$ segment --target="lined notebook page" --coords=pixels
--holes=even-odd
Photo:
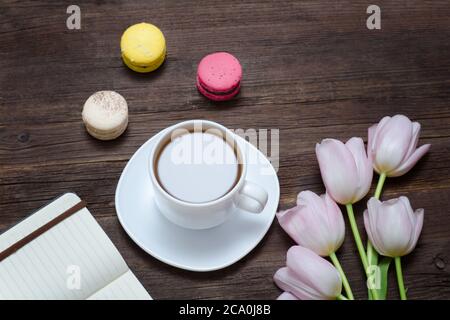
[[[126,274],[131,272],[120,254],[87,209],[84,208],[58,224],[4,260],[0,264],[0,299],[85,299],[106,288]],[[77,195],[68,193],[64,195],[0,236],[0,252],[51,220],[80,201]],[[136,278],[132,286],[139,286],[145,290]],[[118,293],[115,298],[122,299],[127,298]]]
[[[127,271],[127,272],[117,279],[111,283],[88,298],[90,300],[115,300],[119,299],[130,300],[142,300],[151,299],[150,295],[146,291],[135,276],[131,271]]]

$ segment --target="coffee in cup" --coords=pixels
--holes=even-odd
[[[227,142],[225,138],[221,136],[221,132],[213,129],[208,130],[193,132],[188,131],[184,132],[179,132],[177,136],[172,138],[161,150],[157,159],[155,171],[158,180],[164,190],[174,197],[182,201],[197,203],[204,203],[218,199],[230,191],[238,181],[240,166],[238,157],[235,148]]]
[[[167,129],[159,137],[150,155],[149,167],[150,177],[153,186],[155,202],[159,210],[167,219],[180,226],[193,229],[204,229],[216,226],[228,219],[237,208],[247,212],[256,213],[262,212],[267,202],[268,196],[266,191],[258,185],[246,180],[247,166],[245,154],[235,135],[229,130],[217,123],[205,120],[190,120],[175,125]]]

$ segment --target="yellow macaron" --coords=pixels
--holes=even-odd
[[[124,62],[129,68],[137,72],[145,73],[153,71],[159,67],[164,62],[166,54],[166,42],[163,34],[159,28],[149,23],[140,23],[131,26],[125,30],[122,36],[120,45],[121,47],[121,55]]]

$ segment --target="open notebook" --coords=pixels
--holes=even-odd
[[[0,299],[152,299],[128,267],[118,251],[105,233],[95,220],[78,196],[72,193],[66,193],[4,233],[0,235]]]

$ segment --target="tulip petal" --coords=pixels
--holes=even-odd
[[[290,209],[276,213],[277,218],[280,225],[287,234],[297,243],[299,243],[299,239],[298,236],[300,235],[302,231],[295,218],[296,218],[296,213],[299,208],[295,207]]]
[[[300,300],[297,297],[292,294],[288,292],[284,292],[276,299],[279,300]]]
[[[409,242],[415,226],[411,222],[408,211],[405,208],[402,202],[397,199],[391,199],[382,203],[382,206],[379,210],[378,215],[379,213],[378,222],[376,227],[376,231],[378,234],[384,251],[384,255],[391,257],[398,257],[404,255],[408,247]]]
[[[374,168],[377,173],[381,173],[375,161],[376,150],[377,140],[380,139],[378,136],[381,129],[388,123],[391,118],[390,116],[386,116],[381,119],[379,123],[374,125],[369,128],[368,137],[368,155],[371,159],[373,163]],[[370,151],[369,153],[369,149],[370,147]]]
[[[337,250],[335,242],[331,237],[335,232],[330,226],[327,214],[327,209],[325,204],[321,197],[310,191],[303,191],[298,196],[297,202],[300,209],[298,212],[298,223],[301,227],[301,233],[299,237],[299,244],[312,250],[322,256],[327,256],[336,250]]]
[[[374,149],[374,143],[373,145],[375,135],[377,130],[377,124],[375,124],[368,128],[368,137],[367,150],[367,154],[369,155],[373,153]]]
[[[375,242],[374,237],[374,236],[372,233],[372,228],[370,220],[370,215],[368,210],[366,209],[363,213],[363,217],[365,229],[368,237],[370,241],[377,251],[378,252],[379,252],[378,247]]]
[[[371,160],[373,164],[375,170],[378,172],[377,168],[375,168],[375,163],[373,162],[374,160],[375,154],[374,141],[377,129],[377,124],[373,125],[368,129],[368,136],[367,151],[367,155]]]
[[[310,191],[304,191],[299,193],[297,201],[298,205],[295,207],[285,211],[277,213],[278,220],[281,226],[291,237],[298,244],[309,249],[322,256],[328,256],[338,250],[342,243],[345,235],[345,225],[342,213],[337,205],[330,197],[325,195],[320,196]]]
[[[363,140],[360,138],[353,137],[345,144],[352,154],[357,168],[358,181],[358,190],[353,199],[352,198],[352,203],[356,202],[363,198],[368,192],[370,188],[372,180],[373,174],[372,162],[370,158],[366,155],[366,151],[365,149]]]
[[[378,253],[385,255],[381,241],[376,231],[378,212],[378,210],[381,205],[381,201],[373,197],[367,202],[368,209],[364,211],[364,222],[366,231],[371,242],[375,248]]]
[[[326,298],[324,298],[303,283],[302,280],[298,278],[298,276],[286,267],[282,267],[275,274],[273,279],[277,286],[283,290],[289,292],[293,294],[298,298],[302,300],[322,300]]]
[[[419,138],[421,126],[420,125],[418,122],[413,122],[412,125],[412,135],[408,149],[408,150],[403,160],[404,161],[408,159],[413,153],[416,150]]]
[[[316,212],[320,212],[325,210],[326,209],[324,205],[324,204],[319,196],[313,192],[308,190],[309,191],[303,191],[298,194],[297,199],[297,205],[302,206],[306,206],[310,207],[312,211]]]
[[[380,200],[374,197],[371,197],[368,202],[367,204],[369,213],[370,215],[370,222],[372,226],[376,226],[377,222],[377,212],[380,207],[381,207],[382,203]]]
[[[306,248],[298,246],[293,246],[288,250],[286,263],[287,267],[299,277],[303,283],[323,297],[329,299],[334,299],[341,293],[342,285],[341,279],[339,273],[332,264],[312,251]],[[295,295],[298,295],[294,292]]]
[[[368,208],[364,213],[364,222],[368,236],[376,250],[382,255],[390,257],[400,257],[407,254],[413,250],[419,237],[423,223],[423,209],[419,209],[414,213],[412,209],[408,197],[401,197],[397,199],[393,199],[382,202],[372,197],[368,203]]]
[[[422,230],[423,225],[424,213],[424,209],[417,209],[414,213],[414,215],[416,219],[415,224],[415,228],[414,233],[411,238],[407,251],[406,250],[405,255],[411,253],[409,252],[413,251],[417,244],[420,235]]]
[[[402,175],[406,173],[424,156],[429,150],[431,146],[430,144],[425,144],[420,147],[413,152],[413,153],[401,166],[394,170],[388,173],[389,178],[390,177],[397,177]]]
[[[324,208],[319,211],[314,211],[306,205],[298,205],[298,206],[277,214],[278,221],[287,234],[299,245],[306,247],[323,256],[328,256],[334,250],[334,245],[330,245],[330,233],[328,227],[327,222],[323,220],[323,214],[315,214],[318,212],[324,212]],[[321,200],[317,195],[316,197],[321,201]]]
[[[412,214],[413,212],[411,204],[409,200],[406,196],[401,196],[397,199],[393,199],[390,201],[394,201],[396,200],[400,201],[404,208],[408,213]]]
[[[410,222],[412,226],[415,226],[417,220],[409,200],[406,196],[400,196],[398,199],[398,200],[403,206],[403,210],[406,212]]]
[[[330,235],[334,235],[334,242],[333,240],[334,245],[333,252],[337,251],[343,243],[345,236],[345,224],[343,216],[341,211],[339,207],[333,199],[327,194],[321,196],[325,202],[327,215],[328,219],[328,224],[330,232],[329,231]]]
[[[316,153],[323,181],[326,187],[327,191],[334,200],[342,204],[347,204],[352,202],[353,197],[356,192],[358,184],[357,168],[355,162],[351,153],[345,145],[340,141],[333,139],[324,139],[320,144],[316,144]]]
[[[377,131],[375,151],[375,162],[378,169],[382,172],[389,172],[397,168],[402,162],[408,150],[412,135],[412,123],[406,116],[400,115],[396,115],[391,118],[387,124]]]
[[[326,238],[329,231],[329,223],[326,213],[325,215],[327,209],[325,204],[322,198],[313,192],[309,191],[304,191],[300,192],[297,198],[297,204],[301,207],[305,209],[302,213],[307,212],[305,215],[311,216],[312,220],[314,219],[317,225],[321,225],[322,233],[320,236]]]

